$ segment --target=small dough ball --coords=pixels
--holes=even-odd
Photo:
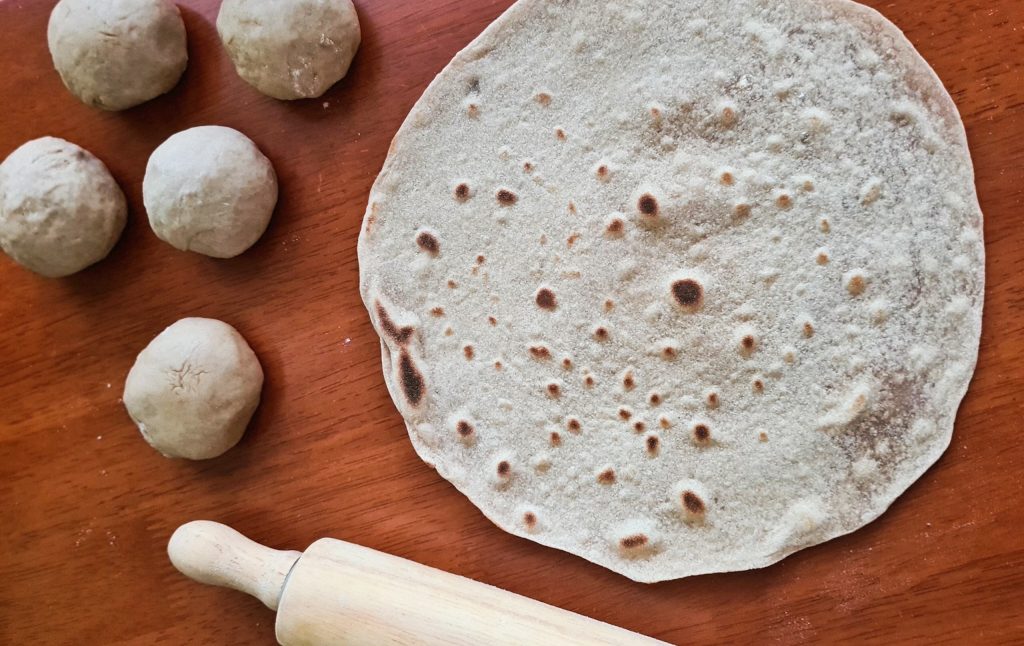
[[[232,326],[217,320],[201,318],[187,318],[174,323],[155,338],[139,355],[126,380],[123,401],[129,414],[148,443],[167,457],[198,460],[217,457],[231,448],[240,440],[251,417],[258,405],[264,376],[258,359],[245,340]]]
[[[346,74],[360,44],[361,36],[357,14],[351,0],[223,0],[217,19],[217,28],[221,39],[240,77],[262,93],[277,99],[287,100],[319,97]]]
[[[14,261],[39,274],[49,277],[63,277],[77,272],[107,256],[118,240],[126,223],[127,206],[124,195],[105,165],[89,152],[72,143],[53,137],[44,137],[26,143],[12,153],[0,166],[0,246]]]
[[[88,105],[107,110],[121,110],[133,107],[167,92],[176,85],[187,65],[186,31],[178,8],[168,0],[61,0],[51,13],[48,29],[48,43],[53,62],[65,85],[75,96]]]
[[[148,162],[143,184],[143,198],[153,232],[161,239],[180,250],[191,251],[218,258],[231,258],[244,252],[260,238],[270,221],[278,196],[278,184],[272,164],[249,138],[234,129],[217,126],[204,126],[190,129],[171,136],[153,152]]]

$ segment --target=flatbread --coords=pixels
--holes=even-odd
[[[418,453],[504,530],[573,553],[641,582],[766,566],[799,549],[848,533],[875,519],[943,453],[976,362],[985,279],[982,222],[965,134],[954,104],[932,70],[894,26],[873,10],[842,0],[678,0],[656,4],[632,0],[520,0],[452,61],[430,86],[399,132],[371,195],[359,242],[362,295],[381,339],[385,379]]]

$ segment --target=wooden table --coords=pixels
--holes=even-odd
[[[947,454],[879,520],[852,535],[800,553],[767,570],[701,577],[651,586],[640,585],[574,557],[503,533],[416,456],[381,380],[379,346],[357,293],[356,239],[370,186],[402,119],[437,71],[511,3],[507,0],[358,0],[365,41],[350,75],[320,100],[284,104],[261,96],[237,79],[215,35],[216,0],[181,0],[189,35],[191,64],[180,85],[167,96],[122,114],[106,114],[83,106],[64,90],[50,63],[45,36],[51,1],[0,0],[0,158],[31,138],[50,134],[70,139],[104,158],[128,195],[132,215],[123,239],[107,260],[70,279],[47,281],[0,259],[0,565],[0,643],[95,644],[273,643],[273,615],[252,598],[191,583],[172,569],[165,555],[165,542],[178,524],[197,518],[221,520],[270,545],[300,549],[321,536],[336,536],[490,583],[672,642],[830,642],[841,638],[889,641],[991,643],[1024,639],[1024,409],[1020,392],[1024,342],[1024,4],[1019,0],[869,1],[902,27],[950,88],[968,126],[986,224],[988,291],[979,367]],[[124,379],[138,351],[163,327],[189,314],[219,318],[238,326],[257,351],[268,375],[261,406],[243,443],[222,458],[198,464],[164,459],[144,443],[119,402]],[[218,261],[176,251],[153,236],[146,223],[140,189],[147,156],[162,140],[178,130],[201,124],[231,125],[250,135],[273,160],[281,178],[282,199],[269,231],[251,251],[236,260]]]

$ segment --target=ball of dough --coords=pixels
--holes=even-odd
[[[127,207],[124,195],[104,164],[89,152],[72,143],[53,137],[44,137],[26,143],[12,153],[0,166],[0,247],[15,261],[33,271],[47,277],[63,277],[77,272],[107,256],[125,227]]]
[[[285,100],[319,97],[335,83],[345,76],[360,43],[361,36],[357,14],[351,0],[223,0],[217,19],[217,28],[221,39],[240,77],[261,92],[274,98]]]
[[[258,359],[245,340],[232,326],[217,320],[201,318],[187,318],[174,323],[155,338],[139,355],[126,380],[123,401],[129,414],[148,443],[167,457],[198,460],[217,457],[232,447],[240,440],[251,417],[258,405],[264,376]]]
[[[48,43],[53,62],[65,85],[73,94],[86,104],[106,110],[122,110],[135,106],[167,92],[176,85],[187,65],[186,31],[178,8],[168,0],[62,0],[53,8],[48,27]]]
[[[278,196],[278,184],[272,164],[252,141],[234,129],[216,126],[202,126],[174,134],[153,152],[148,162],[143,184],[143,196],[151,227],[157,236],[180,250],[192,251],[218,258],[229,258],[241,254],[260,238],[270,221]]]

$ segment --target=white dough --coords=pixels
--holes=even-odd
[[[44,137],[26,143],[12,153],[0,166],[0,247],[15,261],[33,271],[47,277],[63,277],[77,272],[107,256],[120,236],[125,224],[127,207],[123,193],[103,163],[93,155],[73,143],[53,137]]]
[[[274,98],[287,100],[319,97],[346,74],[360,43],[361,36],[357,14],[351,0],[224,0],[217,17],[217,28],[221,39],[240,77],[261,92]]]
[[[168,327],[140,353],[126,380],[123,400],[129,414],[148,443],[167,457],[199,460],[217,457],[233,447],[241,438],[249,421],[259,402],[263,379],[263,371],[256,356],[244,339],[232,326],[217,320],[201,318],[185,318]]]
[[[133,107],[167,92],[175,86],[185,69],[188,61],[186,31],[179,10],[170,0],[60,0],[51,14],[48,29],[48,42],[54,65],[67,88],[85,104],[107,110],[121,110]]]
[[[278,184],[272,164],[252,141],[234,129],[217,126],[202,126],[174,134],[153,152],[147,166],[143,186],[143,196],[151,227],[157,236],[180,250],[196,252],[218,258],[229,258],[241,254],[259,239],[270,221],[278,196]]]

